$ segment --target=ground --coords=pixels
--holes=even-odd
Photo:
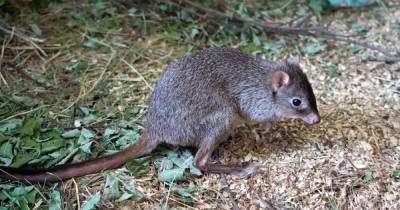
[[[187,150],[180,148],[162,148],[146,162],[145,173],[135,176],[124,167],[116,170],[45,186],[34,185],[38,196],[28,205],[34,209],[55,204],[72,210],[85,204],[99,192],[102,197],[96,204],[102,209],[156,209],[160,208],[207,209],[211,208],[228,209],[235,205],[242,209],[280,209],[284,208],[319,209],[400,209],[400,63],[386,63],[369,59],[381,55],[374,51],[343,43],[302,36],[267,34],[245,27],[247,33],[240,33],[240,27],[230,23],[225,26],[226,34],[212,28],[205,16],[200,19],[162,3],[125,5],[102,1],[80,3],[47,3],[44,7],[25,0],[15,4],[7,2],[2,6],[1,35],[2,49],[1,53],[0,122],[4,129],[4,123],[41,117],[43,128],[57,128],[61,133],[78,129],[81,136],[69,149],[80,148],[76,156],[61,159],[68,161],[77,161],[119,150],[138,136],[143,127],[148,99],[157,80],[167,65],[179,57],[206,47],[238,47],[247,52],[275,60],[283,60],[294,54],[301,54],[301,65],[313,86],[322,120],[319,125],[309,126],[297,120],[284,120],[274,124],[270,133],[264,135],[257,126],[243,125],[237,128],[234,134],[217,149],[216,158],[223,163],[255,162],[261,167],[258,172],[244,179],[218,175],[205,174],[197,176],[187,170],[182,181],[172,184],[160,178],[161,171],[168,165],[176,154],[183,156]],[[393,1],[360,8],[343,8],[315,14],[304,0],[300,5],[280,1],[282,5],[275,3],[257,9],[265,11],[301,15],[310,14],[307,24],[311,26],[331,24],[329,30],[347,34],[358,34],[356,40],[384,47],[389,51],[400,54],[400,6]],[[291,20],[291,15],[274,14],[269,21],[284,23]],[[251,0],[234,8],[239,12],[256,10]],[[19,206],[3,195],[0,198],[3,206]],[[84,129],[91,133],[88,141],[81,139]],[[3,132],[4,136],[11,136],[20,140],[18,134]],[[123,192],[129,192],[131,197],[127,199],[120,198]],[[121,193],[116,197],[110,196],[110,189]],[[26,185],[13,182],[12,187]],[[13,153],[18,153],[19,147],[15,146]],[[40,164],[48,164],[45,159]]]

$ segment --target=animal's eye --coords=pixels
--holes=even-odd
[[[302,102],[300,99],[296,98],[295,98],[293,99],[292,100],[292,104],[297,107],[298,106],[300,106]]]

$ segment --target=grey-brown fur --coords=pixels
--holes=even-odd
[[[239,176],[244,176],[254,171],[256,167],[252,165],[245,167],[210,164],[208,160],[214,149],[232,133],[234,127],[243,122],[252,123],[263,123],[267,132],[271,126],[271,122],[281,118],[299,118],[311,124],[320,122],[314,94],[305,74],[301,70],[297,61],[290,61],[279,63],[263,60],[257,60],[237,49],[222,48],[224,49],[207,49],[186,57],[179,59],[168,67],[158,82],[151,97],[147,118],[147,126],[140,140],[125,150],[109,158],[62,166],[64,170],[53,169],[31,172],[26,172],[18,174],[18,170],[2,167],[0,170],[7,171],[12,174],[2,173],[1,176],[10,179],[37,181],[65,179],[73,176],[86,174],[117,167],[130,159],[151,152],[159,143],[166,143],[174,145],[198,147],[198,151],[194,161],[195,166],[204,171],[215,173],[227,173]],[[301,109],[292,107],[293,96],[301,100]],[[63,175],[63,170],[70,172]],[[54,173],[50,176],[45,172]],[[79,172],[74,175],[74,170]]]

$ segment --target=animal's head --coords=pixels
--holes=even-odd
[[[277,110],[278,117],[289,118],[294,118],[301,119],[309,124],[315,124],[320,122],[320,117],[314,93],[312,88],[305,74],[300,67],[298,58],[292,58],[285,62],[277,65],[276,65],[271,73],[269,84],[271,85],[273,92],[273,100]]]

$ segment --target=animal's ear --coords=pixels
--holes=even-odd
[[[272,72],[272,77],[271,84],[274,91],[275,92],[279,90],[281,88],[285,87],[289,85],[290,78],[288,74],[287,73],[280,70],[279,70]]]
[[[300,61],[300,59],[299,55],[294,55],[296,56],[291,56],[287,61],[287,62],[292,64],[299,65]]]

